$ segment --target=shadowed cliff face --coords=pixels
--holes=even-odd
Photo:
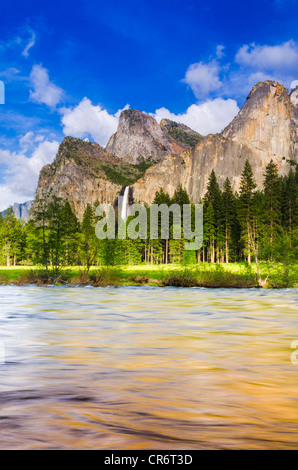
[[[119,162],[117,158],[112,155],[107,154],[103,148],[97,144],[82,141],[78,139],[67,137],[60,146],[55,160],[51,165],[47,165],[41,170],[34,204],[30,214],[32,215],[37,199],[42,199],[52,195],[69,201],[74,208],[79,219],[82,220],[84,211],[88,204],[94,204],[98,199],[100,203],[113,203],[117,194],[121,189],[121,185],[108,180],[105,173],[106,166],[119,166]]]
[[[210,172],[214,169],[221,185],[228,176],[234,190],[238,190],[245,159],[249,160],[255,175],[258,186],[262,186],[264,169],[272,159],[277,164],[281,175],[289,172],[289,164],[287,160],[298,161],[298,88],[289,95],[288,90],[277,82],[266,81],[259,83],[253,88],[241,110],[232,122],[221,134],[209,135],[199,142],[194,150],[182,153],[180,157],[168,156],[156,166],[149,169],[141,180],[134,184],[134,199],[141,201],[152,202],[156,189],[161,187],[172,195],[178,183],[185,187],[194,203],[198,202],[205,192]]]
[[[105,149],[97,144],[67,137],[60,146],[57,156],[53,164],[45,166],[41,172],[36,197],[42,198],[52,194],[67,200],[73,205],[79,218],[82,219],[86,205],[96,202],[114,204],[123,186],[132,186],[135,201],[151,203],[156,193],[161,187],[172,196],[178,184],[182,184],[189,194],[192,202],[196,203],[204,195],[210,173],[214,168],[220,184],[228,177],[234,190],[238,190],[245,160],[248,159],[253,169],[258,187],[262,186],[264,170],[271,159],[278,165],[280,174],[286,174],[289,169],[289,160],[298,162],[298,87],[289,94],[287,89],[278,83],[269,81],[259,83],[253,88],[241,110],[232,122],[219,134],[203,137],[182,124],[178,124],[168,120],[163,120],[160,125],[150,116],[135,110],[125,110],[120,117],[117,133],[113,135]]]
[[[66,137],[60,146],[55,161],[50,165],[46,165],[41,171],[37,188],[35,201],[31,213],[31,216],[36,206],[36,200],[46,198],[52,195],[60,198],[64,200],[68,200],[73,207],[79,219],[82,220],[85,209],[88,203],[92,205],[97,201],[101,204],[114,204],[123,186],[130,186],[144,174],[150,163],[143,162],[135,165],[129,163],[107,152],[98,144],[84,141],[74,138]]]
[[[203,137],[186,126],[167,120],[161,126],[150,116],[135,110],[128,110],[121,113],[117,134],[112,136],[106,150],[97,144],[69,137],[65,138],[58,151],[55,161],[50,165],[45,166],[41,171],[35,199],[47,198],[51,194],[70,202],[81,221],[87,204],[93,205],[97,200],[102,204],[114,204],[123,186],[130,186],[142,177],[148,168],[166,156],[174,153],[179,155],[199,141]],[[31,213],[32,215],[36,206],[35,202]]]

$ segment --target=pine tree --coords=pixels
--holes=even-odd
[[[215,222],[214,211],[213,207],[210,203],[205,210],[204,208],[204,238],[206,242],[207,252],[207,260],[214,264],[215,260]]]
[[[271,248],[274,240],[274,232],[277,232],[281,225],[281,181],[278,175],[278,169],[276,164],[271,160],[267,166],[265,171],[264,180],[264,223],[267,227],[269,231],[270,242]]]
[[[51,257],[51,264],[55,275],[57,276],[63,259],[63,230],[62,223],[63,203],[62,199],[52,194],[48,201],[48,218],[49,238]]]
[[[82,233],[81,242],[82,257],[86,272],[88,273],[90,269],[96,258],[98,251],[98,245],[96,236],[95,232],[95,228],[94,209],[88,204],[84,212],[83,219],[81,226]]]
[[[251,247],[252,225],[254,216],[254,212],[255,206],[254,201],[256,185],[251,166],[248,160],[246,160],[243,171],[241,177],[240,187],[239,208],[239,219],[241,227],[241,237],[247,252],[247,258],[249,265],[251,262]]]
[[[162,205],[160,204],[165,204],[169,206],[171,203],[171,199],[169,195],[169,194],[164,192],[163,188],[160,189],[160,190],[155,193],[155,198],[154,196],[153,204]]]
[[[24,237],[24,231],[22,222],[16,218],[12,209],[10,207],[1,223],[0,228],[0,237],[1,251],[5,256],[6,266],[17,265],[17,260],[20,254]]]
[[[42,234],[40,229],[35,225],[35,221],[31,219],[27,223],[25,227],[26,235],[26,243],[24,252],[24,256],[26,260],[27,264],[32,264],[36,265],[39,264],[43,264],[44,259],[43,240]]]
[[[219,262],[223,259],[224,245],[224,240],[225,240],[223,224],[223,206],[222,195],[215,173],[213,169],[208,180],[207,191],[204,197],[204,214],[206,210],[207,212],[209,206],[211,206],[213,210],[213,221],[214,239],[210,240],[211,244],[211,262]]]
[[[175,191],[171,202],[173,203],[171,204],[178,204],[181,208],[182,210],[184,204],[190,204],[190,200],[189,196],[187,192],[182,186],[183,185],[179,184]]]
[[[105,266],[113,266],[119,264],[125,264],[125,252],[123,252],[123,248],[127,240],[123,240],[113,239],[105,238],[107,239],[100,240],[96,242],[97,249],[99,249],[99,255],[101,263]],[[94,260],[97,255],[97,251],[95,251]],[[121,250],[122,247],[122,252]]]
[[[31,240],[32,242],[32,249],[36,257],[36,261],[40,262],[46,269],[48,271],[49,260],[50,256],[49,231],[48,224],[49,215],[48,206],[47,200],[43,198],[36,198],[34,206],[32,213],[32,221],[34,225],[36,232],[36,236],[34,236],[34,229],[32,228]],[[42,247],[38,248],[38,241],[41,241],[41,246]]]
[[[70,203],[67,201],[62,209],[61,220],[63,238],[64,256],[64,263],[69,266],[75,262],[73,261],[78,259],[78,249],[77,251],[79,241],[78,237],[80,229],[80,225],[78,220],[74,212],[71,207]]]
[[[161,216],[159,213],[158,226],[159,224],[158,232],[159,240],[151,244],[151,261],[153,258],[153,252],[155,252],[155,258],[159,263],[161,258],[163,262],[168,263],[169,249],[169,238],[161,239]],[[169,207],[172,203],[171,199],[169,194],[164,192],[163,188],[156,192],[155,197],[153,203],[158,205],[165,204]],[[169,227],[173,222],[172,214],[170,213]],[[160,253],[162,249],[162,254]]]
[[[284,228],[289,232],[290,243],[292,246],[292,235],[293,231],[297,225],[298,213],[297,197],[298,193],[297,189],[298,185],[296,181],[294,172],[291,167],[288,176],[284,178],[283,183],[283,209],[282,207],[283,224]]]
[[[172,237],[169,241],[169,256],[170,262],[174,264],[177,263],[181,263],[183,257],[185,240],[184,241],[183,235],[181,239],[172,239]]]
[[[233,242],[233,230],[235,230],[236,220],[236,199],[233,193],[230,181],[227,177],[224,184],[222,196],[223,208],[224,231],[225,237],[225,260],[228,264],[230,260],[230,253],[232,248]]]

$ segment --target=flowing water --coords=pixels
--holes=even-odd
[[[183,449],[232,448],[239,449],[298,448],[298,364],[291,360],[295,354],[290,344],[298,338],[297,291],[293,290],[144,288],[140,287],[105,288],[23,287],[0,287],[1,310],[0,317],[0,350],[5,356],[0,367],[0,447],[7,449]]]

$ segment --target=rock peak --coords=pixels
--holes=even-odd
[[[204,138],[183,124],[164,119],[160,124],[151,116],[135,109],[123,110],[120,116],[117,131],[111,138],[105,150],[97,144],[70,137],[66,137],[60,146],[56,160],[42,169],[36,197],[42,197],[52,193],[73,203],[76,212],[81,220],[87,203],[92,204],[97,200],[101,203],[113,203],[124,186],[133,186],[133,196],[136,201],[151,203],[157,190],[162,188],[172,196],[179,183],[188,191],[192,202],[197,203],[205,193],[210,173],[213,168],[221,185],[229,177],[234,191],[238,190],[245,161],[249,161],[253,169],[258,187],[262,187],[264,170],[271,159],[278,165],[280,175],[288,174],[289,165],[298,161],[298,87],[290,92],[285,87],[277,82],[266,80],[255,85],[238,114],[222,133],[214,135],[210,134]]]
[[[129,126],[143,125],[144,126],[151,125],[147,122],[153,123],[153,121],[155,121],[153,117],[147,114],[136,109],[129,109],[122,111],[120,115],[119,122],[127,121],[125,122],[127,122]]]
[[[133,109],[123,110],[120,116],[117,132],[111,137],[106,147],[106,151],[114,154],[126,161],[134,164],[139,163],[144,160],[159,161],[163,159],[167,155],[175,153],[180,153],[186,150],[186,146],[181,143],[176,142],[167,132],[165,132],[153,117],[143,112]]]
[[[143,179],[134,184],[134,195],[137,200],[151,202],[154,196],[154,192],[161,187],[172,196],[178,183],[187,189],[192,202],[197,203],[205,193],[210,172],[214,169],[221,187],[228,176],[234,190],[238,190],[245,161],[249,161],[252,167],[258,187],[262,188],[264,171],[271,159],[278,165],[279,172],[282,176],[288,173],[290,163],[295,164],[298,160],[298,88],[289,93],[288,89],[276,81],[267,80],[267,81],[256,83],[238,114],[221,134],[206,136],[190,153],[178,158],[168,157],[147,171]]]
[[[288,93],[288,89],[283,85],[276,81],[270,80],[264,80],[266,81],[261,81],[256,84],[252,89],[248,96],[248,98],[252,96],[256,91],[261,90],[265,91],[264,90],[268,92],[270,88],[275,88],[277,94],[280,94],[285,91]]]
[[[290,102],[288,89],[279,83],[269,80],[256,84],[248,95],[247,99],[238,114],[222,133],[223,136],[243,144],[249,143],[249,146],[262,151],[266,151],[272,155],[285,155],[286,151],[284,144],[286,138],[290,140],[290,129],[287,124],[290,119]]]

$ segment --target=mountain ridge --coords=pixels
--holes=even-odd
[[[262,187],[263,175],[266,166],[272,159],[277,164],[281,175],[286,174],[289,169],[290,161],[298,162],[298,87],[290,93],[283,85],[269,80],[264,82],[260,82],[254,86],[236,117],[232,121],[220,134],[210,134],[202,139],[192,151],[186,152],[180,156],[171,155],[148,170],[142,179],[135,183],[133,187],[135,199],[144,202],[151,203],[154,197],[155,191],[161,187],[172,196],[179,183],[187,190],[192,202],[198,202],[206,190],[210,173],[214,168],[221,188],[227,176],[231,181],[233,191],[238,191],[245,160],[249,161],[252,167],[258,187]],[[170,171],[171,180],[168,176]]]
[[[186,134],[193,137],[197,134],[199,139],[202,136],[184,125],[167,120],[163,120],[161,125],[150,115],[134,109],[129,109],[123,111],[120,115],[117,132],[112,135],[106,147],[106,151],[115,155],[133,164],[139,163],[141,159],[151,159],[156,161],[160,161],[167,155],[175,153],[179,154],[191,147],[185,142]],[[178,135],[174,138],[172,129],[174,127],[180,130],[180,139]],[[172,123],[172,128],[168,124],[166,123]]]
[[[192,202],[197,203],[203,195],[206,188],[210,173],[214,168],[221,186],[228,176],[234,191],[238,191],[245,160],[251,163],[258,187],[261,188],[265,167],[272,158],[278,166],[280,174],[287,174],[291,160],[296,163],[298,159],[298,87],[290,93],[285,87],[277,82],[267,80],[254,86],[236,117],[232,121],[221,133],[208,135],[204,137],[182,124],[163,119],[160,124],[151,116],[136,110],[126,110],[121,113],[117,131],[110,139],[105,149],[97,144],[66,137],[60,146],[55,161],[41,170],[36,196],[38,198],[53,194],[68,200],[72,203],[78,216],[82,219],[85,206],[96,202],[114,204],[117,197],[124,186],[132,186],[134,201],[151,204],[156,193],[161,187],[172,196],[179,183],[188,191]]]
[[[34,201],[28,201],[24,203],[14,203],[11,207],[16,218],[22,220],[26,222],[29,220],[29,214]],[[2,217],[5,217],[9,209],[9,208],[1,212]]]

